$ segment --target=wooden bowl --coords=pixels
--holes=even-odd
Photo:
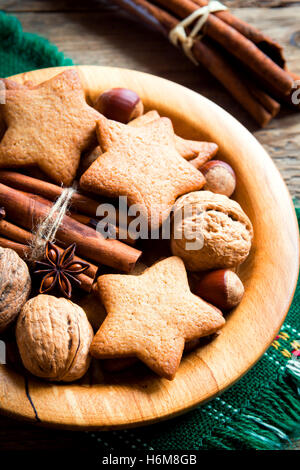
[[[208,344],[185,356],[173,382],[159,378],[141,366],[119,374],[94,372],[80,384],[55,384],[32,378],[26,378],[8,366],[0,365],[0,402],[1,412],[14,417],[57,427],[84,429],[113,429],[148,424],[180,414],[216,396],[234,383],[254,365],[269,346],[283,323],[294,293],[298,272],[298,227],[292,202],[287,189],[277,169],[263,148],[246,129],[222,109],[207,99],[179,85],[151,75],[123,69],[93,66],[77,67],[88,97],[93,101],[101,91],[113,87],[131,87],[142,97],[146,110],[154,109],[171,118],[177,133],[186,138],[216,141],[220,148],[219,158],[228,161],[237,173],[237,187],[235,197],[252,221],[255,235],[251,254],[239,271],[245,286],[245,295],[240,305],[229,315],[221,335]],[[62,71],[62,68],[51,68],[18,75],[13,78],[20,82],[31,80],[36,83],[43,81]]]

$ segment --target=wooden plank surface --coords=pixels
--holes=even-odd
[[[174,81],[203,94],[219,104],[236,116],[253,132],[274,159],[289,188],[292,195],[300,197],[300,123],[299,114],[283,113],[264,130],[258,130],[256,126],[240,108],[204,70],[195,68],[191,63],[156,33],[143,27],[113,6],[110,1],[92,0],[81,1],[5,0],[1,2],[1,9],[15,14],[23,24],[24,30],[40,34],[52,41],[78,64],[108,65],[131,68],[155,74]],[[300,9],[300,2],[236,0],[226,2],[236,8],[232,11],[243,19],[252,23],[280,41],[284,45],[290,69],[300,74],[300,29],[299,25]],[[81,438],[80,442],[74,433],[36,428],[27,424],[0,418],[0,449],[42,448],[47,449],[71,449],[73,445],[88,449],[90,443]],[[268,6],[290,4],[284,8],[258,8],[262,5]]]

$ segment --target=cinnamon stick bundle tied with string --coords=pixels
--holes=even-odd
[[[25,192],[35,194],[49,200],[54,202],[57,198],[61,196],[63,189],[61,186],[20,173],[13,171],[0,170],[0,182],[4,184]],[[71,198],[71,207],[81,213],[95,218],[100,201],[97,201],[79,192],[74,192]]]
[[[223,21],[236,30],[252,42],[278,65],[284,69],[285,64],[285,60],[283,54],[283,50],[282,46],[261,31],[237,17],[236,17],[228,10],[224,11],[215,12],[214,15]],[[207,5],[207,0],[194,0],[192,1],[200,7]]]
[[[284,103],[288,100],[292,104],[290,97],[294,84],[294,78],[285,68],[285,63],[281,46],[276,43],[255,28],[236,18],[228,11],[219,11],[209,14],[201,31],[205,38],[193,40],[191,52],[197,62],[207,68],[262,127],[268,124],[273,117],[277,115],[280,109],[279,101]],[[153,26],[167,37],[182,20],[188,17],[200,8],[208,4],[207,0],[157,0],[153,3],[149,0],[113,0],[119,5],[143,21]]]
[[[65,214],[56,232],[56,238],[59,243],[65,246],[75,242],[77,247],[77,253],[82,256],[99,264],[103,264],[125,272],[131,272],[142,253],[142,252],[117,240],[111,239],[106,239],[93,228],[83,225]],[[7,216],[7,218],[19,226],[32,231],[36,230],[41,221],[45,219],[49,212],[49,206],[21,191],[8,187],[0,182],[0,206],[4,206]]]
[[[53,202],[54,202],[61,196],[63,189],[61,186],[19,173],[7,170],[8,171],[2,170],[0,173],[0,183],[1,183],[28,194],[33,198],[51,207]],[[98,207],[100,202],[93,199],[78,192],[74,192],[71,198],[70,204],[70,208],[66,215],[68,215],[79,222],[92,227],[95,228],[101,218],[97,219],[96,216]],[[111,224],[116,234],[116,238],[121,240],[127,244],[134,245],[136,240],[131,236],[126,227]],[[119,213],[116,209],[117,224],[122,218],[119,217]],[[126,216],[126,221],[130,223],[130,218]]]
[[[290,93],[293,85],[293,81],[289,75],[271,59],[265,54],[251,41],[237,30],[221,19],[219,12],[219,17],[215,14],[209,14],[203,30],[204,34],[213,39],[224,48],[257,74],[261,76],[266,81],[284,95]],[[206,1],[184,0],[157,0],[157,3],[169,9],[180,18],[185,18],[202,6],[208,5]]]

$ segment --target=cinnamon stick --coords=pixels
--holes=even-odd
[[[56,236],[57,240],[66,245],[76,242],[77,248],[77,252],[81,255],[98,263],[104,264],[122,271],[129,272],[134,268],[135,264],[141,255],[141,251],[127,245],[117,240],[104,239],[104,237],[93,229],[82,224],[74,220],[68,216],[65,216],[57,231]],[[49,207],[17,190],[11,188],[0,183],[0,205],[4,206],[7,214],[7,217],[18,225],[30,230],[34,229],[47,215],[49,211]]]
[[[280,104],[273,98],[261,89],[245,79],[245,84],[246,82],[251,93],[263,106],[267,111],[271,114],[272,118],[276,116],[280,110]]]
[[[122,227],[117,226],[110,224],[113,231],[115,231],[116,237],[117,239],[122,240],[122,242],[126,243],[130,245],[134,245],[136,243],[136,239],[130,236],[130,234],[127,230]],[[67,216],[68,215],[75,220],[85,225],[87,225],[95,229],[96,229],[99,222],[99,220],[90,217],[82,214],[78,214],[71,212],[67,212]]]
[[[114,2],[123,8],[130,13],[134,14],[135,16],[139,18],[146,23],[150,24],[147,20],[148,18],[153,17],[152,25],[157,26],[156,29],[164,34],[164,36],[168,37],[170,31],[179,21],[172,15],[146,0],[114,0]]]
[[[274,61],[278,65],[283,69],[285,65],[285,59],[283,55],[283,47],[278,43],[268,36],[261,31],[256,28],[252,25],[233,15],[229,10],[222,11],[216,12],[215,11],[214,15],[223,21],[236,30],[252,42]],[[207,0],[192,0],[198,7],[202,7],[208,4]]]
[[[30,253],[30,248],[28,245],[24,245],[20,243],[0,237],[0,246],[3,248],[8,248],[12,249],[17,252],[20,257],[25,260]]]
[[[8,248],[12,249],[17,252],[20,257],[26,261],[30,253],[30,248],[28,245],[17,242],[1,237],[0,238],[0,246],[3,248]],[[80,288],[89,293],[92,291],[93,285],[95,280],[95,276],[91,277],[84,273],[80,273],[77,277],[80,282]],[[61,248],[57,247],[61,253],[63,251]],[[81,258],[76,258],[79,259]]]
[[[276,112],[278,112],[278,105],[276,102],[276,108],[271,112],[263,106],[259,100],[251,93],[244,81],[237,71],[215,47],[206,38],[202,41],[196,41],[193,50],[193,52],[199,63],[205,67],[229,92],[250,114],[258,123],[262,127],[268,124]],[[153,15],[160,23],[164,29],[164,35],[168,36],[170,30],[174,28],[178,23],[177,19],[169,13],[145,0],[113,0],[118,4],[128,11],[134,12],[137,17],[143,19],[144,12],[147,12],[147,15]]]
[[[293,81],[293,86],[291,91],[290,94],[284,97],[283,98],[278,95],[274,89],[274,94],[277,98],[282,100],[288,107],[296,109],[300,109],[300,105],[299,101],[300,95],[300,76],[296,74],[289,71],[287,71],[292,79]]]
[[[11,171],[0,171],[0,182],[16,189],[41,196],[54,202],[62,193],[64,188],[60,186],[19,173]],[[93,217],[95,217],[97,208],[99,206],[99,202],[77,192],[73,194],[71,201],[72,206],[80,212],[84,213]]]
[[[33,238],[33,234],[3,219],[3,220],[0,221],[0,234],[8,238],[13,241],[26,245],[29,245]]]
[[[73,219],[85,225],[88,225],[96,230],[98,223],[101,221],[90,217],[83,214],[78,214],[68,210],[65,214]],[[116,235],[116,239],[121,239],[125,243],[132,245],[134,245],[136,241],[133,237],[131,237],[127,230],[116,226],[110,223],[112,232]],[[50,208],[54,205],[52,202],[40,196],[30,193],[24,191],[20,191],[24,195],[29,197],[46,205]]]
[[[271,111],[271,112],[263,106],[261,102],[252,94],[250,89],[245,81],[238,75],[236,71],[229,62],[225,60],[215,48],[204,41],[196,41],[193,50],[197,60],[201,62],[222,84],[232,95],[251,115],[261,127],[265,127],[277,113],[280,108],[276,102],[276,108]]]
[[[0,235],[1,235],[13,241],[29,246],[33,240],[34,236],[32,233],[4,219],[0,220]],[[99,267],[89,262],[89,268],[83,273],[94,280],[96,275]],[[74,258],[75,261],[85,262],[87,261],[75,255]],[[64,250],[59,246],[55,245],[61,254]]]
[[[258,75],[262,77],[271,87],[276,89],[283,96],[289,94],[292,88],[293,82],[288,73],[280,67],[245,36],[213,14],[209,14],[208,18],[205,24],[204,29],[205,34],[214,40],[230,53],[251,69]],[[192,0],[157,0],[157,3],[167,8],[182,19],[185,18],[199,8]]]
[[[1,170],[0,173],[0,182],[15,189],[43,197],[51,201],[56,201],[59,196],[61,195],[64,188],[49,182],[35,178],[17,172]],[[71,201],[71,208],[85,215],[95,218],[97,209],[101,202],[91,198],[79,192],[73,194]],[[120,215],[116,209],[117,221],[120,219]],[[127,216],[127,221],[130,222],[131,218]]]

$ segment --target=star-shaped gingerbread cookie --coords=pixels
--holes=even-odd
[[[177,197],[183,194],[200,189],[205,185],[205,179],[201,173],[181,157],[175,147],[174,132],[171,121],[167,118],[160,118],[143,126],[138,128],[111,121],[103,117],[97,122],[97,134],[101,148],[103,152],[81,177],[80,184],[82,189],[105,195],[110,197],[127,196],[129,206],[137,203],[141,214],[147,218],[149,225],[152,216],[152,227],[157,227],[167,218]]]
[[[2,115],[2,110],[3,106],[1,106],[1,104],[5,103],[6,99],[7,90],[16,89],[23,89],[27,87],[12,80],[4,78],[1,78],[0,81],[0,141],[3,136],[5,132],[6,128],[6,125],[4,119]]]
[[[213,333],[220,329],[225,321],[220,311],[211,305],[205,302],[190,291],[186,272],[183,261],[178,257],[173,256],[158,262],[138,276],[111,274],[99,276],[97,283],[101,299],[107,312],[107,316],[93,340],[90,351],[91,355],[97,358],[137,357],[158,374],[169,379],[173,379],[179,366],[185,343]]]
[[[6,103],[1,105],[1,112],[7,127],[6,131],[0,145],[0,167],[22,167],[36,165],[46,174],[57,183],[62,183],[67,186],[71,184],[76,174],[82,150],[88,147],[95,138],[96,121],[101,115],[86,103],[83,89],[77,72],[73,69],[69,69],[36,86],[24,87],[6,87]]]

